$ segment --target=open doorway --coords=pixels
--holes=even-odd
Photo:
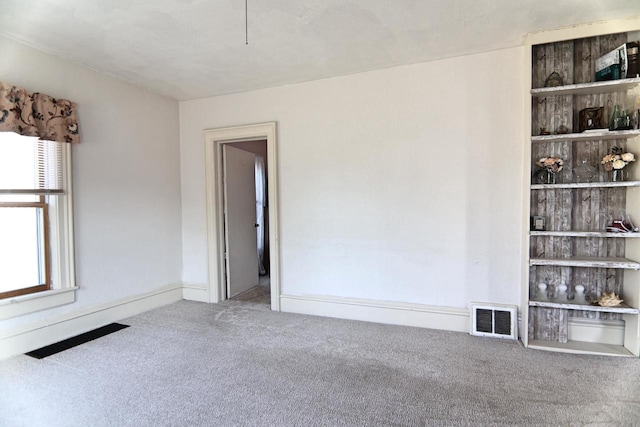
[[[261,304],[270,304],[270,296],[268,212],[268,171],[267,140],[230,142],[223,146],[223,175],[225,256],[226,298]]]
[[[208,285],[209,302],[218,302],[235,297],[252,299],[257,296],[270,303],[271,310],[280,311],[279,233],[276,140],[276,122],[262,124],[205,130],[205,179],[207,210],[207,238],[209,281]],[[232,250],[233,241],[241,235],[245,242],[240,253],[247,260],[253,259],[255,268],[247,264],[234,262]],[[256,192],[257,180],[263,173],[264,179],[265,196],[262,202],[263,224],[259,220],[259,196]],[[235,172],[244,169],[238,191],[228,182],[229,172]],[[239,280],[242,285],[234,287],[233,272],[240,277],[249,271],[251,279]],[[244,195],[244,207],[233,207],[233,195]],[[263,227],[264,250],[261,257],[258,250],[261,235],[257,229]],[[264,158],[264,172],[260,173],[259,158]],[[243,231],[239,234],[234,230],[235,226]]]

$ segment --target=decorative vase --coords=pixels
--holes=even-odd
[[[625,176],[624,169],[614,169],[612,172],[612,181],[615,182],[622,182],[626,179],[624,179]]]
[[[546,184],[556,184],[556,173],[551,170],[547,169],[546,172]]]
[[[620,110],[620,106],[617,104],[615,104],[613,111],[611,115],[609,127],[610,130],[618,130],[619,126],[621,128],[622,118]]]

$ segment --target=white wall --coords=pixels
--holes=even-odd
[[[321,295],[460,307],[466,307],[471,300],[519,304],[521,263],[523,124],[523,47],[238,94],[180,102],[180,132],[183,222],[183,280],[192,284],[207,284],[203,129],[271,121],[278,121],[278,139],[281,233],[282,293],[289,295]]]
[[[0,37],[0,81],[77,102],[82,142],[72,147],[73,170],[76,264],[77,301],[72,304],[0,322],[0,330],[86,309],[130,296],[142,294],[181,281],[181,217],[178,104],[175,100],[160,96],[6,39]]]

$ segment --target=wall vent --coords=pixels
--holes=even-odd
[[[518,339],[517,318],[517,306],[496,304],[479,303],[471,302],[471,335],[517,340]]]

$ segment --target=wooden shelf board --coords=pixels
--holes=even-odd
[[[640,78],[634,78],[598,82],[575,84],[553,87],[536,88],[531,90],[531,96],[538,97],[556,95],[584,95],[616,92],[620,92],[628,90],[640,84]]]
[[[640,270],[640,263],[623,258],[601,257],[574,257],[570,258],[530,258],[530,266],[553,266],[576,267],[609,268]]]
[[[604,129],[599,131],[554,135],[540,135],[531,137],[531,141],[535,143],[548,142],[573,141],[607,140],[622,139],[629,139],[640,135],[640,129],[619,131],[609,131]]]
[[[577,304],[570,302],[561,302],[541,301],[529,300],[529,306],[542,307],[589,311],[598,312],[618,313],[623,314],[640,314],[640,309],[631,307],[624,303],[616,307],[606,307],[588,304]]]
[[[550,189],[569,189],[592,188],[605,188],[628,187],[633,187],[640,186],[640,181],[624,181],[622,182],[604,182],[582,183],[551,184],[535,184],[531,185],[531,190]]]
[[[531,231],[530,234],[532,237],[539,236],[571,237],[592,237],[615,238],[640,238],[640,233],[631,233],[596,231],[597,230],[589,231],[572,231]]]
[[[550,341],[536,340],[529,340],[527,347],[542,350],[578,354],[585,354],[611,356],[630,357],[635,357],[632,353],[622,346],[608,344],[576,341],[570,341],[566,343],[562,343]]]

